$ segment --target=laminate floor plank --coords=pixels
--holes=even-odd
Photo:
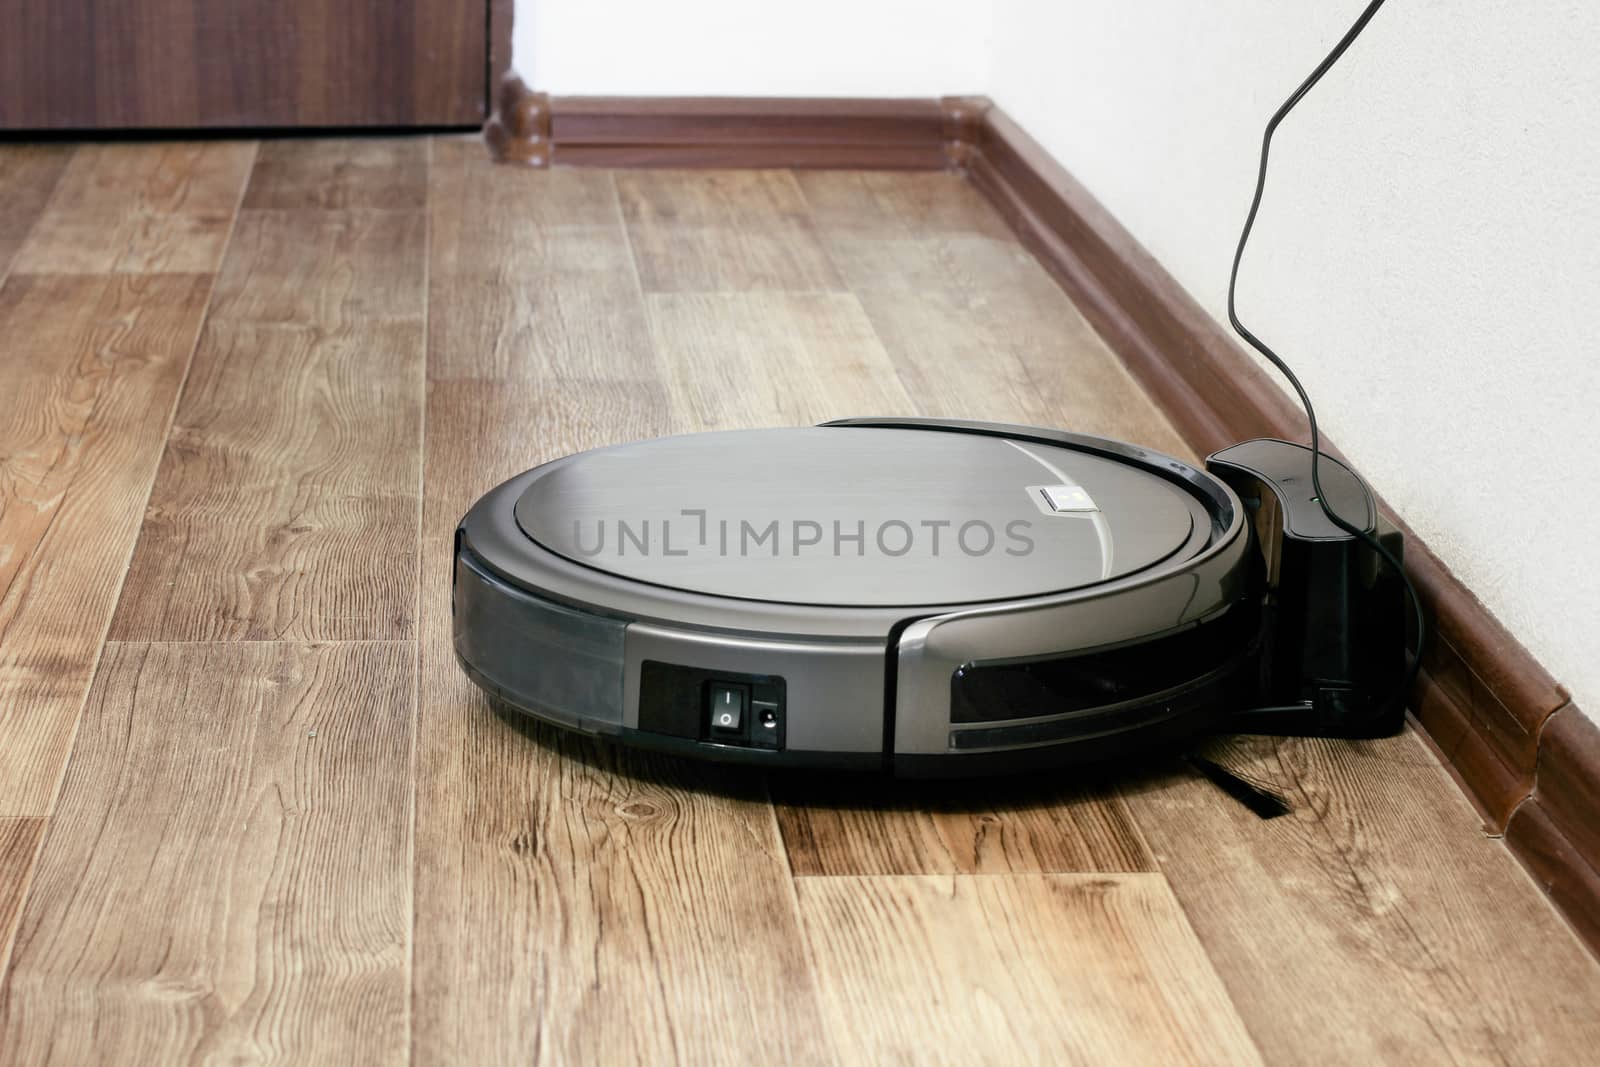
[[[1164,879],[1155,873],[1120,875],[1031,875],[805,878],[796,882],[800,907],[826,1013],[829,1038],[852,1061],[954,1064],[1079,1063],[1090,1064],[1259,1063],[1259,1055]]]
[[[918,413],[858,303],[850,294],[810,293],[650,294],[647,304],[652,333],[674,405],[688,425],[701,430],[808,424],[855,415],[906,415]]]
[[[1167,420],[1036,260],[1013,238],[996,212],[956,175],[922,175],[898,192],[884,175],[875,182],[819,173],[801,177],[821,240],[852,292],[858,297],[906,387],[924,414],[1056,427],[1132,441],[1179,456],[1192,455]]]
[[[735,292],[769,290],[843,290],[842,282],[818,239],[806,201],[792,173],[786,170],[694,171],[641,170],[617,173],[616,181],[645,292]]]
[[[87,708],[57,814],[42,847],[0,998],[0,1062],[46,1064],[291,1060],[302,1062],[396,1062],[406,1055],[410,807],[414,645],[407,643],[110,644]]]
[[[0,983],[7,972],[14,932],[31,879],[37,851],[49,821],[42,817],[0,817]]]
[[[792,870],[796,876],[1110,872],[1153,872],[1155,863],[1111,780],[1073,786],[1038,778],[927,783],[872,779],[858,780],[796,776],[774,778],[772,791]]]
[[[826,240],[848,234],[863,239],[923,239],[933,236],[979,236],[1006,243],[1017,243],[1013,231],[983,195],[959,175],[937,172],[805,171],[793,173],[816,225]]]
[[[1262,821],[1194,775],[1153,775],[1129,789],[1130,807],[1266,1059],[1274,1063],[1379,1062],[1569,1062],[1600,1042],[1600,968],[1541,896],[1500,841],[1483,836],[1470,806],[1415,734],[1364,742],[1263,738],[1242,739],[1218,747],[1218,760],[1287,796],[1295,810],[1288,816]]]
[[[533,380],[552,388],[565,380],[627,382],[654,372],[653,355],[637,278],[611,172],[588,169],[533,170],[493,164],[480,144],[443,140],[436,142],[432,176],[429,374],[439,379]]]
[[[379,322],[333,330],[213,321],[203,334],[172,430],[112,628],[116,640],[355,640],[413,638],[423,394],[423,328],[420,322]]]
[[[210,278],[203,275],[12,275],[0,289],[0,375],[8,392],[0,414],[0,816],[48,815],[156,471],[163,442],[202,320]]]
[[[44,211],[57,184],[76,148],[70,144],[47,143],[43,144],[0,144],[0,283],[4,280],[15,257],[36,221]]]
[[[257,147],[254,141],[209,140],[193,142],[114,142],[80,145],[73,154],[45,210],[32,229],[13,266],[14,271],[32,273],[166,272],[175,273],[213,273],[219,264]]]
[[[217,279],[209,316],[214,322],[311,327],[329,330],[378,321],[424,321],[426,258],[426,215],[420,212],[277,211],[240,211],[228,252]]]
[[[358,138],[285,138],[262,141],[242,204],[243,209],[423,211],[427,204],[429,141],[416,137],[366,137]]]
[[[210,314],[171,433],[112,631],[116,640],[355,640],[414,638],[416,552],[425,384],[427,214],[420,208],[406,211],[242,210],[213,294]],[[296,182],[273,167],[294,154],[282,149],[268,155],[260,196],[293,195]],[[339,141],[358,175],[369,171],[370,144]],[[307,149],[315,169],[337,169],[338,151],[323,144]],[[405,150],[426,167],[426,142]]]

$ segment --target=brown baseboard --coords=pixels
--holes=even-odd
[[[1590,827],[1600,806],[1600,731],[1569,703],[1568,694],[1402,522],[1408,564],[1435,629],[1412,702],[1415,718],[1495,833],[1505,832],[1511,846],[1598,952],[1600,940],[1600,833]],[[986,194],[1199,453],[1254,436],[1303,437],[1303,414],[1226,332],[1083,187],[1001,111],[985,110],[963,158],[971,181]]]
[[[533,165],[677,167],[890,169],[940,170],[957,166],[976,125],[967,99],[863,99],[564,97],[534,93],[513,75],[502,86],[499,107],[484,132],[497,159]]]
[[[1506,831],[1507,842],[1555,904],[1563,911],[1586,942],[1600,951],[1600,819],[1595,818],[1600,809],[1600,727],[1571,704],[1552,716],[1544,729],[1539,748],[1539,766],[1534,794],[1514,812]]]

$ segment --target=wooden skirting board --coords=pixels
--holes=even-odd
[[[531,165],[782,167],[960,169],[988,197],[1199,453],[1255,436],[1303,437],[1303,414],[1269,376],[1103,207],[1010,118],[983,98],[951,97],[935,100],[560,97],[534,93],[512,74],[502,84],[498,109],[484,131],[497,159]],[[1571,704],[1569,695],[1403,522],[1386,508],[1406,535],[1407,562],[1434,628],[1413,702],[1414,718],[1478,808],[1491,832],[1501,834],[1598,953],[1600,944],[1600,835],[1592,826],[1600,801],[1600,729]]]
[[[960,153],[976,133],[976,117],[982,113],[965,99],[851,99],[567,97],[533,93],[513,74],[502,83],[497,111],[485,130],[491,149],[500,160],[537,166],[560,165],[675,167],[883,169],[945,169],[960,166]]]

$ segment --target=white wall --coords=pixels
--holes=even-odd
[[[1240,281],[1240,317],[1297,368],[1329,433],[1444,561],[1595,715],[1600,711],[1600,287],[1600,6],[1589,0],[1402,0],[1386,5],[1353,48],[1278,130],[1264,205]],[[1363,1],[1206,0],[996,0],[991,96],[1093,192],[1207,308],[1224,321],[1227,268],[1251,189],[1261,129],[1268,116],[1354,19]]]
[[[1327,429],[1387,499],[1593,715],[1600,707],[1600,308],[1600,5],[1588,0],[1395,0],[1279,132],[1264,206],[1240,284],[1241,314],[1301,372]],[[1358,13],[1363,0],[829,0],[784,4],[747,0],[517,0],[513,62],[534,88],[568,94],[928,96],[985,91],[1075,174],[1221,320],[1230,255],[1250,192],[1262,123]]]
[[[933,96],[982,91],[987,61],[988,0],[810,0],[786,3],[759,0],[515,0],[512,63],[525,82],[543,92],[578,95]]]

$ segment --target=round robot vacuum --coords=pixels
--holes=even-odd
[[[489,491],[464,518],[457,532],[453,600],[455,650],[465,671],[490,694],[535,718],[629,743],[714,759],[760,764],[888,770],[903,775],[975,774],[1109,757],[1209,731],[1259,692],[1263,567],[1244,504],[1227,481],[1170,457],[1116,441],[1048,430],[950,420],[852,420],[815,427],[704,433],[601,448],[544,464]]]

